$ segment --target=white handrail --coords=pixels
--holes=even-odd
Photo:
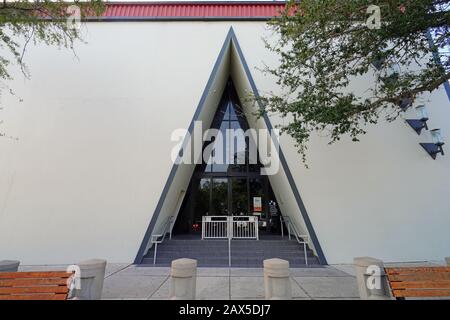
[[[309,236],[307,235],[303,235],[298,232],[295,226],[291,221],[289,217],[284,217],[280,215],[281,227],[282,233],[282,237],[284,237],[283,226],[283,221],[286,226],[288,230],[289,241],[290,239],[291,241],[291,228],[292,228],[294,235],[296,239],[299,244],[303,245],[305,261],[305,264],[308,265],[308,260],[306,246],[309,245]]]
[[[152,234],[151,237],[151,243],[155,245],[154,251],[154,255],[153,264],[156,264],[157,246],[164,241],[164,240],[168,232],[170,241],[172,237],[172,225],[174,217],[175,216],[170,216],[165,222],[162,229],[162,233],[158,234]]]
[[[257,216],[202,216],[202,239],[259,239],[258,218]]]
[[[232,263],[231,256],[231,239],[254,239],[258,240],[259,238],[258,217],[254,216],[202,216],[202,239],[228,239],[228,258],[229,266],[230,268]]]
[[[202,239],[228,239],[230,230],[229,220],[227,216],[202,216]]]

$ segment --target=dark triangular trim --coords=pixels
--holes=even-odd
[[[135,265],[141,263],[148,243],[150,240],[151,234],[158,218],[166,197],[177,171],[179,165],[174,164],[171,170],[168,178],[165,184],[163,191],[155,209],[149,225],[146,231],[137,254],[134,261]],[[188,129],[188,133],[193,134],[194,122],[198,119],[215,78],[219,69],[220,65],[224,58],[228,47],[231,43],[232,35],[234,34],[232,28],[230,28],[219,54],[205,88]],[[184,144],[188,143],[185,139]]]
[[[279,151],[279,155],[282,166],[290,185],[298,206],[300,210],[308,232],[317,254],[320,264],[327,264],[327,261],[324,255],[321,247],[311,222],[308,215],[307,211],[291,173],[287,164],[287,162],[280,146]],[[259,98],[260,96],[255,83],[252,76],[241,49],[238,41],[232,29],[231,30],[231,34],[232,40],[244,68],[245,73],[252,89],[254,96],[258,99],[256,99],[260,108],[262,108],[261,102]],[[263,118],[268,129],[271,131],[273,128],[267,115],[268,114],[264,114]]]
[[[217,73],[220,65],[223,60],[229,46],[233,43],[235,47],[254,95],[256,97],[260,97],[249,68],[247,64],[234,31],[231,26],[227,35],[208,81],[194,115],[189,127],[188,131],[192,134],[194,123],[198,119]],[[303,202],[294,180],[288,166],[284,155],[280,147],[279,153],[281,164],[289,183],[298,206],[300,210],[308,232],[317,254],[320,263],[324,265],[328,263],[327,262]],[[134,262],[136,264],[141,263],[148,243],[166,197],[177,171],[178,165],[174,164],[165,185],[161,196],[145,234]],[[266,125],[269,130],[273,128],[267,115],[263,116]],[[258,106],[262,107],[259,100],[258,98]]]

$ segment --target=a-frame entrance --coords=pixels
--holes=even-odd
[[[252,178],[250,165],[244,175],[240,172],[235,172],[234,168],[227,169],[226,174],[222,172],[206,171],[206,167],[200,170],[197,164],[174,163],[169,173],[158,202],[154,210],[134,261],[137,264],[145,264],[148,256],[155,246],[154,237],[166,233],[168,224],[171,217],[176,215],[180,216],[179,223],[176,227],[178,231],[191,232],[197,214],[190,211],[188,197],[195,197],[193,193],[202,183],[210,185],[202,195],[211,197],[203,202],[208,213],[221,210],[225,214],[231,214],[233,210],[233,197],[237,202],[234,208],[242,208],[243,214],[253,214],[252,205],[254,196],[250,193],[253,189],[250,182]],[[258,98],[259,93],[232,27],[230,27],[194,114],[187,130],[188,134],[182,144],[182,148],[191,148],[192,144],[190,135],[196,136],[195,124],[200,121],[206,129],[214,126],[213,121],[218,105],[220,108],[221,95],[225,90],[229,78],[233,80],[235,90],[240,98],[241,106],[247,117],[247,121],[251,128],[257,130],[267,130],[272,132],[273,128],[268,116],[264,114],[261,118],[255,116],[260,106],[258,100],[252,102],[245,99],[250,95]],[[263,182],[263,197],[256,197],[261,199],[261,205],[257,199],[256,204],[262,207],[260,223],[266,223],[266,228],[272,229],[268,224],[270,217],[270,208],[268,204],[273,197],[284,217],[288,218],[297,230],[296,234],[305,235],[308,239],[308,247],[319,264],[327,264],[327,262],[299,191],[281,147],[278,151],[279,168],[277,172],[261,179],[271,182]],[[224,194],[221,201],[212,198],[212,188],[217,184]],[[185,244],[181,242],[185,247],[177,247],[178,251],[186,254],[194,249],[194,243]],[[270,143],[279,143],[272,137],[268,136]],[[228,121],[229,125],[242,122],[238,121]],[[246,192],[233,192],[240,188]],[[204,248],[204,243],[199,243],[199,248]],[[297,256],[299,252],[295,249],[293,254]],[[204,175],[206,180],[202,180],[199,176]],[[238,199],[237,194],[241,195],[242,199]],[[238,153],[237,158],[242,158]],[[264,212],[266,216],[264,221]]]
[[[245,135],[249,126],[233,83],[229,78],[210,128],[217,129],[221,136],[220,145],[214,140],[204,144],[202,154],[210,156],[201,164],[197,165],[188,188],[186,197],[176,220],[173,232],[175,234],[195,234],[200,235],[202,227],[202,218],[206,216],[236,216],[241,217],[250,216],[257,217],[258,227],[262,233],[281,234],[280,210],[278,206],[267,176],[261,174],[261,165],[257,154],[253,155],[249,154],[258,150],[250,148],[251,141],[249,135]]]

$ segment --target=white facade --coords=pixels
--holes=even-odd
[[[262,36],[271,34],[263,22],[130,22],[86,23],[85,39],[89,44],[77,44],[75,58],[71,51],[42,46],[30,46],[26,59],[32,73],[32,80],[24,80],[18,69],[9,85],[23,101],[4,92],[1,103],[6,108],[0,112],[3,130],[18,140],[0,137],[0,259],[16,259],[25,264],[71,263],[93,257],[106,259],[110,262],[133,262],[172,169],[171,152],[175,143],[169,140],[173,130],[189,126],[228,33],[232,26],[259,93],[276,91],[274,80],[258,70],[264,64],[275,65],[278,59],[264,47]],[[315,137],[311,142],[308,154],[309,170],[304,167],[291,139],[283,135],[281,146],[317,237],[328,263],[347,263],[357,256],[373,256],[386,261],[439,260],[450,254],[450,157],[446,155],[433,160],[418,143],[432,141],[426,130],[419,136],[400,118],[396,123],[371,126],[359,144],[344,140],[329,147],[327,138]],[[217,105],[225,77],[231,73],[241,97],[251,89],[235,49],[231,46],[208,94],[201,117],[205,120]],[[443,88],[424,98],[429,112],[429,128],[442,128],[444,136],[450,132],[450,100]],[[285,175],[282,171],[270,180],[283,211],[303,225],[300,212]],[[175,210],[190,178],[191,168],[186,167],[175,175],[160,217]],[[287,121],[272,115],[271,124]],[[352,90],[364,90],[364,81]],[[261,127],[261,122],[251,121],[250,126]],[[404,117],[416,117],[412,111]]]

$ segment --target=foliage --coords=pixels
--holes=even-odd
[[[328,134],[331,143],[349,135],[353,141],[358,141],[368,124],[376,124],[381,119],[394,120],[415,101],[420,94],[433,91],[450,79],[450,60],[448,49],[450,42],[449,26],[450,18],[449,11],[450,1],[438,0],[384,0],[380,1],[370,0],[303,0],[298,2],[290,1],[279,17],[269,23],[279,36],[279,41],[274,44],[266,41],[267,47],[280,56],[279,67],[266,69],[277,78],[278,83],[283,89],[283,94],[268,94],[262,98],[264,105],[262,112],[275,112],[291,120],[280,129],[293,137],[304,160],[308,142],[313,131]],[[381,28],[369,28],[367,23],[370,16],[366,9],[371,5],[377,5],[381,11]],[[351,83],[373,75],[374,81],[366,81],[368,86],[363,93],[356,93],[349,90]]]
[[[29,79],[30,75],[29,70],[24,62],[24,58],[27,47],[30,43],[36,44],[41,43],[62,48],[74,49],[74,44],[76,40],[82,40],[80,32],[77,23],[77,18],[82,19],[100,15],[104,9],[104,3],[100,0],[94,0],[66,2],[61,0],[38,0],[34,1],[18,0],[9,2],[4,0],[0,7],[0,46],[1,50],[0,63],[0,81],[9,80],[12,78],[8,68],[14,63],[18,65],[25,76]],[[3,82],[2,88],[9,87]],[[13,93],[10,88],[8,92]],[[0,132],[0,136],[5,135]]]

